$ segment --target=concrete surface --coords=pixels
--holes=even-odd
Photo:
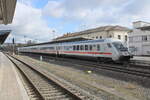
[[[150,61],[150,57],[142,56],[134,56],[132,60],[136,60],[145,61]]]
[[[20,78],[19,78],[17,73],[15,67],[11,61],[9,61],[9,60],[1,51],[0,54],[0,100],[29,100],[28,96],[24,88],[22,83],[21,82]]]

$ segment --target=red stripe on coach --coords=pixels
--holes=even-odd
[[[106,52],[86,52],[74,51],[62,51],[65,53],[73,53],[86,54],[99,54],[108,55],[112,55],[112,53]]]

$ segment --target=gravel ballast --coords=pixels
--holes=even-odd
[[[42,67],[49,72],[54,74],[76,85],[85,90],[90,92],[90,93],[102,98],[105,100],[150,100],[150,90],[149,88],[145,88],[135,83],[127,82],[119,80],[105,76],[98,74],[97,74],[94,72],[86,70],[81,70],[66,66],[53,64],[52,63],[48,63],[33,59],[29,57],[25,56],[16,56],[18,57],[29,62],[33,63],[37,65],[37,67]]]

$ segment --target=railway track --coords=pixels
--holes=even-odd
[[[38,100],[98,100],[97,98],[92,95],[86,94],[85,92],[81,91],[78,90],[72,87],[67,84],[62,83],[56,79],[53,78],[49,76],[41,71],[34,68],[30,65],[16,58],[7,55],[8,58],[14,63],[21,73],[26,81],[25,83],[26,83],[28,87],[27,88],[28,92],[31,97],[31,99]]]
[[[150,62],[148,61],[146,61],[142,60],[144,61],[135,60],[131,60],[130,63],[130,65],[134,65],[132,66],[139,68],[150,69]]]
[[[124,67],[123,65],[115,64],[110,63],[112,64],[102,64],[95,61],[94,63],[94,61],[90,61],[75,59],[65,58],[61,58],[49,57],[45,56],[47,57],[43,57],[43,60],[46,60],[47,62],[51,61],[50,62],[56,61],[60,61],[70,63],[72,63],[88,67],[93,68],[94,66],[94,70],[98,70],[103,69],[112,71],[124,73],[128,74],[133,75],[144,77],[150,78],[150,67],[148,66],[133,65],[135,64],[131,63],[129,67]]]

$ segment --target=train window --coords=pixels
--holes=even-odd
[[[61,50],[63,50],[63,46],[61,46]]]
[[[70,46],[65,46],[65,50],[69,50],[73,48]]]
[[[85,50],[88,50],[88,45],[85,45]]]
[[[77,50],[79,50],[79,45],[77,45]]]
[[[95,52],[96,48],[96,45],[94,45],[96,44],[92,45],[92,50],[94,50]]]
[[[74,52],[76,50],[76,46],[74,44],[73,48]]]
[[[110,49],[112,47],[110,43],[107,43],[107,45]]]
[[[61,50],[60,46],[58,46],[58,50]]]
[[[65,50],[68,50],[67,46],[64,46]]]
[[[100,51],[100,46],[101,45],[97,44],[97,51]]]
[[[72,50],[72,46],[69,46],[69,50]]]
[[[97,45],[93,45],[93,48],[97,47],[95,46]]]
[[[89,50],[92,50],[92,45],[89,45]]]
[[[80,45],[80,50],[84,50],[83,45]]]
[[[47,47],[47,49],[54,49],[54,47]]]
[[[65,50],[65,46],[62,46],[63,50]]]

